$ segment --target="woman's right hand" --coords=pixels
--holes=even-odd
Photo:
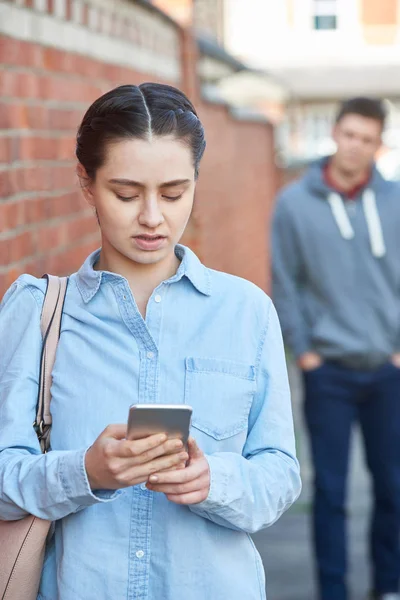
[[[157,434],[138,440],[125,440],[127,429],[126,425],[109,425],[99,436],[91,447],[87,451],[85,459],[85,466],[91,490],[106,489],[113,490],[132,486],[146,482],[151,474],[173,468],[180,468],[188,459],[188,454],[183,451],[183,442],[177,439],[168,440],[166,434]]]

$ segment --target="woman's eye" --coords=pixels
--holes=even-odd
[[[135,196],[126,197],[118,194],[116,194],[117,198],[125,202],[128,202],[133,200],[137,198],[138,197],[137,195]]]
[[[177,196],[171,196],[163,195],[162,197],[167,200],[172,201],[176,201],[182,198],[183,194],[181,194]]]

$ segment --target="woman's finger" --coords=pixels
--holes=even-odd
[[[198,478],[204,471],[203,466],[197,463],[188,466],[184,469],[175,470],[170,472],[157,472],[153,474],[149,477],[149,483],[166,484],[173,484],[186,483],[194,480]]]
[[[167,440],[167,434],[157,434],[148,437],[136,440],[124,440],[119,443],[118,452],[118,456],[122,458],[136,458],[143,455],[144,453],[149,452],[162,446],[168,447],[179,442],[179,440]],[[162,454],[166,452],[163,451]]]
[[[155,492],[167,494],[181,495],[190,493],[201,490],[205,486],[206,482],[203,478],[198,478],[190,482],[181,484],[154,484],[148,483],[147,488]]]
[[[162,444],[156,447],[151,449],[144,452],[138,456],[134,457],[134,464],[141,464],[153,461],[157,458],[165,455],[166,456],[173,454],[180,453],[183,449],[183,444],[181,440],[177,439],[173,440],[168,440]]]
[[[139,483],[146,482],[151,474],[155,472],[162,471],[178,465],[183,461],[188,459],[187,453],[178,453],[163,456],[146,463],[136,465],[122,472],[119,476],[120,482],[125,486],[135,485]]]

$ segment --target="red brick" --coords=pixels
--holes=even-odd
[[[83,4],[82,11],[82,23],[84,26],[88,26],[89,22],[89,7],[87,3],[86,2]]]
[[[7,285],[7,273],[0,273],[0,303],[4,295],[7,290],[8,286]]]
[[[77,110],[65,109],[52,109],[49,113],[49,125],[50,130],[65,130],[76,131],[83,117],[84,113],[84,109],[81,111]]]
[[[47,206],[47,198],[37,197],[39,198],[34,198],[28,199],[24,201],[24,219],[27,224],[37,223],[43,221],[47,218],[46,210]]]
[[[6,171],[0,171],[0,200],[18,191],[18,186],[15,171],[11,170]]]
[[[0,137],[0,163],[11,163],[17,160],[19,156],[19,139],[15,137]]]
[[[73,221],[69,222],[67,228],[67,238],[68,243],[74,242],[98,231],[98,226],[94,215],[77,218]]]
[[[0,38],[0,64],[11,66],[42,67],[42,47],[39,45],[25,42],[4,36]]]
[[[58,140],[50,137],[32,137],[30,136],[21,138],[20,143],[20,160],[54,160],[58,158],[58,152],[57,150]]]
[[[66,20],[71,20],[72,18],[72,0],[66,0]]]
[[[9,96],[13,97],[17,96],[16,89],[16,78],[14,72],[3,69],[0,72],[0,97],[9,97]]]
[[[48,48],[43,49],[43,60],[44,66],[47,70],[51,71],[64,72],[74,73],[75,55],[53,48]]]
[[[20,105],[12,103],[2,102],[0,100],[0,129],[19,128],[23,126],[23,120],[21,116],[23,112]]]
[[[39,130],[44,130],[48,128],[52,129],[52,127],[49,118],[49,110],[47,107],[39,105],[32,106],[28,105],[29,106],[24,106],[24,111],[26,123],[27,128]]]
[[[52,218],[70,215],[70,214],[82,212],[86,208],[86,204],[83,199],[80,191],[76,191],[60,196],[49,198],[47,199],[46,208],[46,214],[47,218]]]
[[[75,155],[76,137],[74,136],[69,136],[67,137],[61,137],[54,141],[56,148],[56,157],[60,160],[70,160],[75,159]]]
[[[11,247],[10,244],[10,240],[7,239],[3,240],[5,239],[1,240],[0,241],[0,266],[4,266],[8,265],[11,261],[11,255],[10,251]]]
[[[52,168],[50,172],[51,180],[50,189],[54,190],[71,188],[75,182],[75,165],[62,165]]]
[[[36,99],[40,97],[40,79],[35,73],[27,71],[28,72],[24,72],[9,70],[0,70],[0,96],[5,98],[9,97],[14,98],[23,98]]]
[[[10,263],[17,262],[33,254],[34,250],[31,232],[25,232],[8,239],[0,240],[0,265],[4,266]]]
[[[24,212],[24,206],[23,202],[13,202],[0,205],[1,213],[2,211],[3,217],[4,229],[5,231],[12,230],[23,224],[25,219]]]
[[[39,230],[37,238],[37,248],[39,252],[46,252],[57,248],[65,244],[65,236],[66,224],[59,224],[57,225],[43,227]]]
[[[17,192],[24,192],[45,191],[51,189],[51,168],[41,166],[39,167],[28,167],[19,169],[16,173],[17,181]]]
[[[37,79],[40,81],[40,97],[47,100],[57,100],[61,102],[76,102],[89,103],[95,100],[102,93],[102,89],[99,87],[79,78],[68,77],[68,78],[58,76],[47,75]]]

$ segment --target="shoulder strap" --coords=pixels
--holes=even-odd
[[[41,329],[43,341],[40,370],[39,388],[37,406],[37,413],[36,420],[34,424],[41,446],[42,452],[46,452],[49,448],[50,444],[50,432],[52,420],[50,411],[52,374],[60,334],[62,314],[68,282],[68,277],[60,278],[49,275],[45,275],[47,282],[47,288],[42,311],[41,322]]]

